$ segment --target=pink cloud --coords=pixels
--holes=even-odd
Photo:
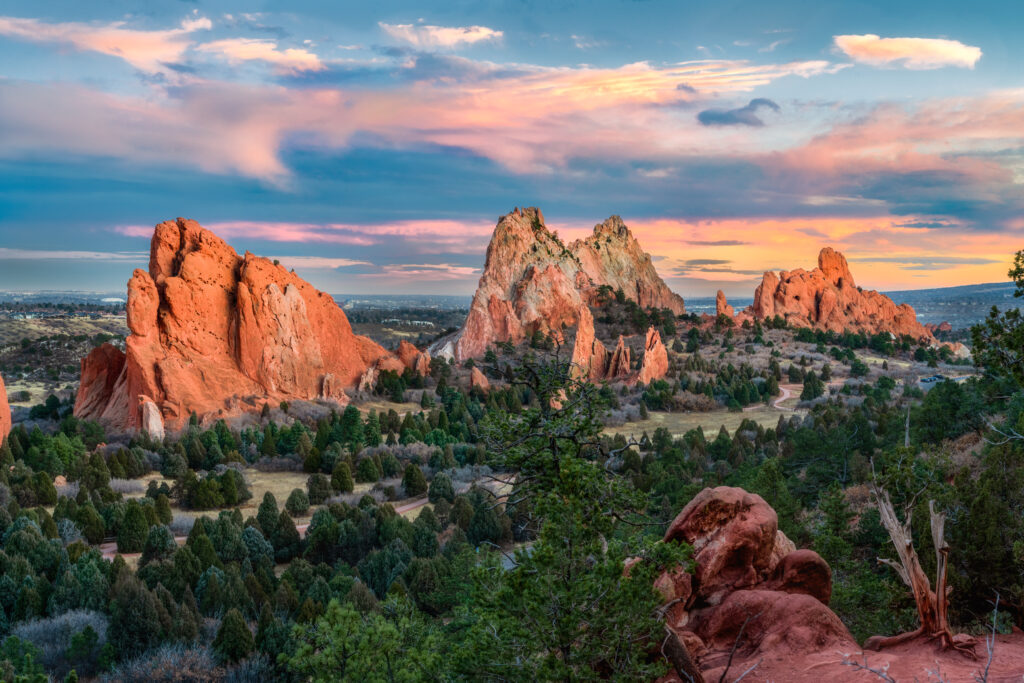
[[[191,44],[189,34],[198,30],[210,29],[212,25],[209,19],[195,15],[183,21],[179,28],[151,31],[125,28],[125,22],[115,22],[107,24],[89,24],[77,22],[47,23],[31,18],[0,17],[0,34],[39,43],[56,43],[70,46],[77,50],[98,52],[118,57],[142,71],[153,73],[167,71],[166,64],[178,62]]]
[[[834,43],[837,49],[857,61],[875,66],[885,66],[900,65],[917,70],[935,69],[950,66],[972,69],[982,55],[981,49],[955,40],[943,39],[905,37],[883,38],[874,34],[840,35],[834,37]]]
[[[250,61],[264,62],[273,65],[280,73],[293,73],[313,71],[320,71],[326,68],[317,55],[305,49],[295,48],[279,49],[276,42],[272,40],[262,39],[233,38],[208,42],[197,47],[197,51],[215,54],[226,58],[229,63],[238,64]]]

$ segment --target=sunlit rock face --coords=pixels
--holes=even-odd
[[[8,434],[9,434],[12,426],[12,421],[10,408],[8,402],[6,390],[2,376],[0,376],[0,443],[1,445]]]
[[[282,266],[248,253],[240,257],[229,245],[194,221],[182,219],[159,224],[153,233],[149,271],[135,270],[128,284],[127,320],[130,331],[124,354],[109,344],[94,350],[82,362],[82,378],[74,413],[81,418],[98,420],[114,430],[159,432],[180,428],[194,411],[202,419],[228,416],[260,408],[266,400],[319,399],[347,402],[343,389],[355,386],[368,367],[389,361],[400,371],[404,364],[368,338],[354,334],[345,315],[330,295],[318,290]]]
[[[494,342],[520,343],[538,330],[562,342],[565,329],[577,325],[589,315],[588,305],[596,302],[602,285],[618,290],[644,307],[668,308],[678,315],[686,311],[683,300],[668,289],[655,270],[650,259],[619,217],[615,216],[596,226],[592,235],[566,245],[546,226],[541,211],[533,207],[515,210],[499,219],[488,248],[484,269],[464,326],[453,338],[441,342],[432,350],[436,353],[453,356],[458,361],[481,356]]]
[[[889,298],[877,292],[857,287],[844,256],[830,247],[821,249],[818,259],[818,266],[810,271],[799,269],[777,273],[766,272],[754,295],[754,302],[749,311],[757,320],[781,315],[789,323],[796,326],[821,328],[837,332],[847,330],[873,333],[888,332],[897,336],[908,335],[916,339],[932,339],[931,333],[918,322],[913,308],[907,304],[897,305]]]

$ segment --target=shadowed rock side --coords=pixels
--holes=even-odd
[[[875,291],[857,288],[844,255],[826,246],[818,256],[818,267],[810,271],[799,269],[781,273],[766,272],[754,295],[754,302],[749,310],[756,319],[764,319],[779,315],[795,326],[816,327],[838,332],[849,330],[873,333],[888,332],[898,336],[908,335],[916,339],[932,339],[931,333],[918,322],[913,308],[907,304],[897,305],[889,298]]]
[[[668,353],[661,339],[660,333],[652,327],[647,330],[639,371],[635,372],[631,370],[631,351],[621,334],[614,350],[610,355],[601,341],[595,338],[593,318],[589,308],[584,307],[580,312],[573,348],[572,362],[574,376],[595,381],[620,381],[630,384],[638,382],[647,384],[654,380],[663,378],[668,373]]]
[[[403,364],[370,339],[353,334],[349,321],[332,298],[272,261],[247,253],[241,258],[229,245],[194,221],[179,219],[157,225],[152,239],[149,271],[135,270],[128,284],[127,322],[130,330],[125,353],[107,344],[94,350],[82,362],[82,378],[74,413],[80,418],[95,419],[114,429],[162,434],[163,425],[177,429],[195,412],[202,418],[226,416],[260,408],[264,400],[325,399],[346,403],[345,389],[355,385],[367,368],[386,358],[402,369]]]
[[[560,341],[564,340],[563,328],[577,325],[603,285],[619,289],[642,305],[670,309],[677,314],[685,311],[683,300],[671,292],[657,274],[651,262],[619,217],[615,216],[595,227],[593,236],[566,245],[545,226],[542,212],[536,208],[517,209],[499,219],[487,251],[484,270],[463,328],[452,337],[438,343],[432,350],[436,354],[453,357],[460,362],[468,358],[482,356],[491,344],[506,341],[518,344],[538,330]]]
[[[12,419],[5,386],[2,376],[0,376],[0,446],[10,432],[12,425]]]

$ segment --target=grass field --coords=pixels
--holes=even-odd
[[[99,333],[127,335],[128,331],[124,313],[115,315],[102,315],[95,319],[79,317],[23,319],[8,319],[0,320],[0,347],[12,344],[18,344],[25,338],[32,340],[61,334],[74,336],[81,335],[92,337]]]
[[[650,413],[649,419],[606,428],[605,432],[612,435],[621,434],[639,439],[645,431],[650,437],[658,427],[665,427],[675,437],[679,437],[687,432],[700,426],[706,435],[713,437],[723,425],[733,435],[744,419],[750,419],[757,423],[766,427],[775,427],[780,416],[802,415],[802,411],[781,410],[765,406],[759,406],[753,409],[742,412],[730,412],[726,410],[719,410],[703,413]]]

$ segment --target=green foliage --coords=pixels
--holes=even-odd
[[[212,645],[214,650],[224,660],[230,662],[236,662],[243,659],[251,653],[255,645],[252,633],[246,624],[243,615],[236,609],[231,609],[225,614]]]

